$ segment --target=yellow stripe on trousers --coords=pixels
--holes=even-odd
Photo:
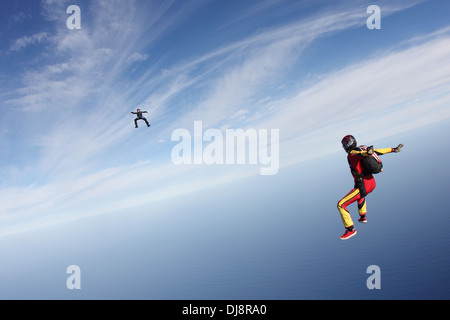
[[[354,189],[342,199],[339,201],[337,206],[341,216],[341,218],[345,227],[346,228],[347,228],[353,225],[353,222],[350,215],[349,211],[343,208],[343,205],[350,200],[359,195],[359,189]]]

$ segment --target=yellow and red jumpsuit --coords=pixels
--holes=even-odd
[[[351,191],[339,201],[337,206],[341,216],[345,228],[353,227],[353,222],[347,207],[351,204],[357,201],[359,214],[360,216],[364,216],[367,212],[365,196],[371,193],[376,188],[376,183],[372,174],[364,174],[362,177],[362,181],[358,182],[359,176],[363,174],[364,170],[362,162],[363,157],[369,156],[365,148],[360,150],[356,149],[349,151],[347,159],[354,179],[355,185]],[[381,155],[394,152],[394,148],[383,148],[381,149],[374,149],[374,151],[377,155]],[[361,190],[364,186],[365,190]],[[364,184],[359,186],[359,183]]]

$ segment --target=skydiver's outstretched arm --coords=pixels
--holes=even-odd
[[[392,152],[396,153],[400,152],[402,147],[403,147],[403,144],[399,144],[397,147],[393,148],[386,148],[374,149],[373,146],[368,147],[367,150],[363,151],[353,150],[348,153],[353,154],[358,154],[365,157],[371,155],[375,152],[378,155],[383,155],[388,153],[392,153]]]
[[[367,150],[352,150],[348,153],[350,154],[357,155],[362,155],[360,156],[366,157],[370,155],[369,152],[370,148],[374,148],[372,147],[368,147]]]
[[[395,153],[396,153],[400,152],[403,147],[403,144],[399,144],[397,147],[393,148],[387,148],[377,149],[373,149],[373,146],[368,148],[367,153],[370,155],[374,153],[374,151],[377,155],[381,155],[394,152]]]

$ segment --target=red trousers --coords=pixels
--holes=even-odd
[[[341,216],[341,218],[346,229],[347,228],[353,226],[353,222],[351,216],[347,207],[354,202],[358,202],[358,211],[360,216],[366,215],[367,211],[365,197],[361,197],[361,193],[359,188],[354,188],[345,196],[339,201],[337,206]],[[370,193],[375,189],[376,185],[375,179],[372,177],[369,179],[364,179],[364,184],[366,191],[366,196]]]

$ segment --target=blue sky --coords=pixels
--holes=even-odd
[[[122,195],[115,205],[123,208],[134,204],[132,195],[153,194],[157,197],[185,192],[194,170],[199,188],[225,180],[232,173],[236,178],[257,172],[253,168],[241,167],[200,168],[192,167],[174,168],[170,160],[171,132],[177,128],[192,129],[194,120],[202,120],[206,128],[273,128],[281,130],[281,163],[285,165],[339,151],[338,138],[352,131],[362,139],[379,138],[415,128],[448,117],[448,28],[444,1],[381,1],[377,3],[382,9],[382,30],[368,30],[366,26],[368,1],[337,1],[226,1],[99,1],[89,2],[49,1],[33,2],[17,1],[2,4],[1,82],[2,124],[1,140],[2,206],[3,217],[18,217],[27,214],[37,217],[43,212],[52,212],[62,217],[72,210],[94,213],[101,204]],[[151,130],[134,130],[130,113],[139,106],[150,112]],[[72,3],[81,7],[82,30],[68,30],[66,9]],[[303,151],[320,144],[322,148],[313,154]],[[159,187],[161,183],[168,186],[164,194]]]
[[[450,118],[450,26],[448,19],[449,1],[290,1],[286,0],[226,1],[193,0],[189,1],[57,1],[53,0],[29,1],[2,1],[0,13],[0,125],[0,235],[10,235],[78,219],[149,205],[159,200],[169,199],[259,174],[259,168],[252,166],[174,166],[170,157],[174,143],[170,139],[172,131],[179,128],[192,130],[194,121],[201,120],[206,128],[280,129],[280,169],[343,152],[339,142],[344,135],[352,133],[361,141],[381,141],[395,145],[400,142],[389,138],[412,133],[419,128]],[[81,8],[82,30],[66,29],[67,7],[73,3]],[[380,31],[366,28],[367,7],[374,4],[381,8],[382,22]],[[139,108],[147,110],[152,127],[135,129],[131,112]],[[310,172],[304,172],[304,180],[317,178]]]

